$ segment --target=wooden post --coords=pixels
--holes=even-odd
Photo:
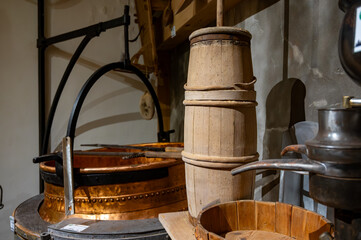
[[[217,27],[219,27],[223,26],[223,0],[217,0]]]

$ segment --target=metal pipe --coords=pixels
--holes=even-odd
[[[234,175],[248,171],[253,170],[265,169],[280,170],[306,171],[319,174],[325,174],[327,168],[323,164],[315,161],[300,159],[274,159],[268,160],[258,161],[243,165],[239,167],[232,170],[230,174]]]
[[[352,96],[344,96],[343,99],[343,107],[346,108],[361,107],[361,99],[357,99]]]

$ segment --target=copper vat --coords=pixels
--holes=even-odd
[[[87,151],[97,153],[93,155],[83,155],[74,153],[74,179],[75,185],[74,196],[76,216],[87,219],[108,220],[127,220],[151,218],[157,218],[159,213],[187,210],[184,164],[181,159],[171,158],[156,158],[138,157],[124,160],[121,156],[110,156],[98,154],[101,152],[140,152],[136,149],[101,148]],[[55,223],[65,219],[63,180],[56,175],[55,161],[40,163],[40,171],[45,183],[44,200],[39,209],[40,217],[50,223]],[[135,146],[164,147],[183,147],[183,143],[149,143],[134,145]]]

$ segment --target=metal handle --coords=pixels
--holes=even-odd
[[[290,145],[284,148],[281,153],[281,156],[283,156],[287,153],[290,152],[294,152],[307,155],[308,154],[306,146],[302,144],[297,144],[299,145]]]
[[[273,159],[269,160],[266,160],[253,162],[236,168],[231,171],[232,175],[234,175],[248,171],[253,170],[265,169],[280,170],[306,171],[319,174],[325,174],[326,170],[326,166],[319,162],[314,161],[310,160],[298,159]]]

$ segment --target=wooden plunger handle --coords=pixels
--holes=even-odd
[[[219,27],[223,26],[223,0],[217,0],[217,27]]]

